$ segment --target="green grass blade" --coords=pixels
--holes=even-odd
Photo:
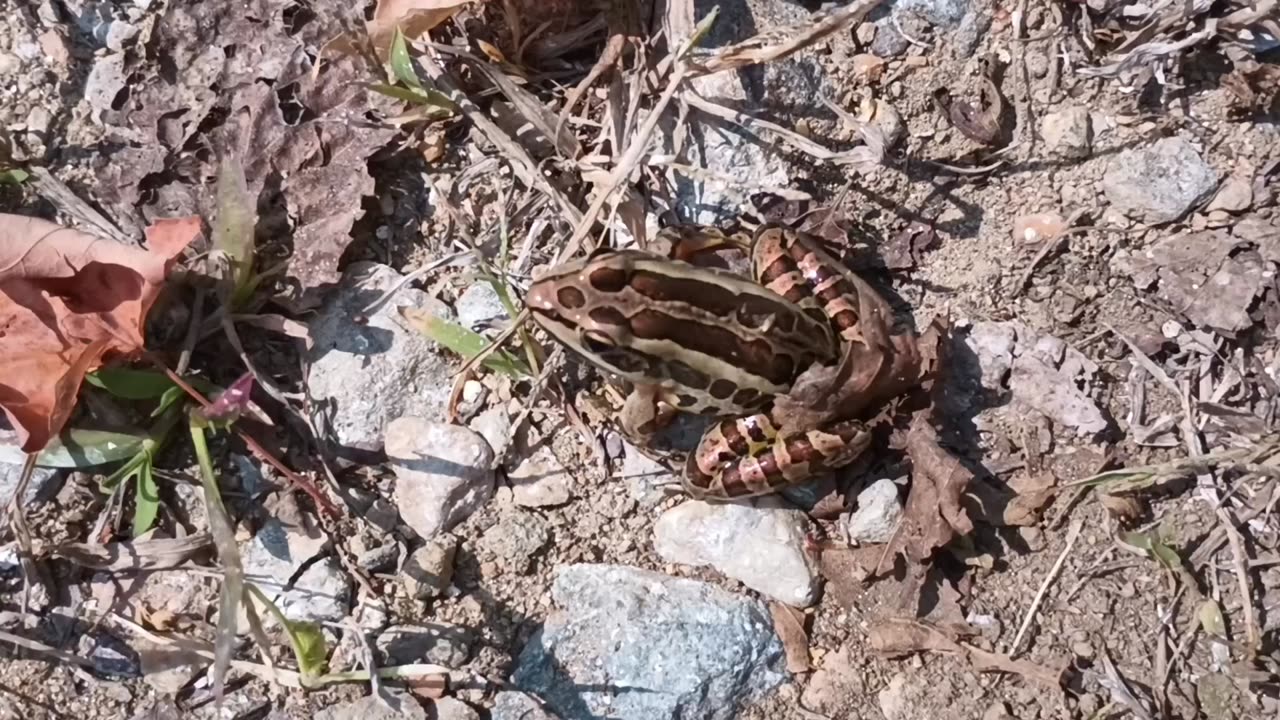
[[[159,504],[158,487],[155,481],[150,453],[147,453],[145,462],[137,468],[136,479],[135,508],[133,522],[133,534],[135,538],[147,532],[154,524],[158,514]]]
[[[408,52],[406,39],[398,25],[394,31],[389,54],[389,59],[392,72],[395,78],[409,87],[421,89],[422,85],[414,69],[412,60]]]
[[[86,382],[100,388],[117,397],[128,400],[147,400],[161,397],[176,386],[167,376],[156,371],[128,368],[101,368],[85,377]]]
[[[43,467],[83,469],[132,458],[149,438],[145,433],[132,433],[77,429],[68,429],[52,440],[40,454],[36,465]],[[17,445],[0,445],[0,461],[20,465],[25,461],[26,454]]]
[[[483,351],[491,343],[487,338],[467,328],[419,309],[406,307],[400,309],[401,314],[410,325],[429,338],[466,359],[471,359]],[[532,374],[526,364],[502,350],[497,350],[489,355],[483,362],[486,367],[514,378],[528,377]]]

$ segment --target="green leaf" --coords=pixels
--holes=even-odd
[[[167,376],[156,371],[127,368],[102,368],[87,375],[85,379],[90,384],[100,388],[119,398],[130,400],[142,400],[158,398],[176,387]]]
[[[237,637],[238,610],[244,594],[244,573],[232,524],[221,498],[204,431],[192,423],[189,429],[201,473],[201,481],[208,524],[223,575],[219,605],[219,617],[215,634],[214,659],[212,685],[215,702],[220,703],[223,695],[226,675],[229,669]]]
[[[291,642],[299,669],[303,675],[313,677],[321,675],[326,671],[328,652],[323,634],[318,624],[307,622],[288,622],[285,628]]]
[[[403,318],[420,332],[439,344],[467,359],[471,359],[486,349],[490,343],[487,338],[462,326],[416,308],[404,307],[399,309]],[[526,364],[502,350],[497,350],[489,355],[483,362],[486,367],[514,378],[528,377],[532,374]]]
[[[395,78],[406,85],[413,88],[422,88],[421,83],[417,76],[412,60],[408,52],[406,40],[398,25],[394,31],[389,54],[390,67]]]
[[[133,526],[133,536],[137,537],[148,531],[154,523],[158,513],[159,503],[158,488],[153,475],[153,468],[150,453],[147,453],[147,460],[139,467],[137,472],[134,519]]]
[[[290,621],[273,601],[255,585],[246,583],[245,590],[248,595],[260,602],[284,629],[288,637],[300,672],[304,677],[304,686],[311,679],[317,678],[327,670],[327,658],[328,652],[322,631],[318,624],[302,621]]]
[[[149,438],[145,433],[129,433],[94,430],[68,429],[52,440],[40,454],[36,464],[41,467],[81,469],[123,460],[136,454]],[[21,465],[27,455],[16,445],[0,445],[0,461]]]
[[[398,86],[381,83],[371,83],[368,88],[381,94],[419,106],[433,108],[435,112],[428,113],[423,119],[440,119],[450,117],[456,114],[458,108],[445,94],[433,89],[423,89],[405,88]]]
[[[254,263],[254,230],[256,223],[256,198],[250,194],[239,158],[232,152],[223,157],[219,167],[216,186],[216,220],[213,224],[212,250],[227,263],[223,268],[219,291],[224,301],[234,307],[240,306],[249,297],[246,292]]]
[[[0,171],[0,185],[19,185],[25,182],[31,176],[28,172],[20,168],[11,168],[6,170]]]

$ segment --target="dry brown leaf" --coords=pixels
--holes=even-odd
[[[974,668],[980,671],[995,671],[1012,673],[1054,689],[1060,689],[1066,663],[1051,667],[1023,660],[1015,660],[1004,654],[988,652],[959,641],[962,636],[977,634],[967,626],[948,626],[943,628],[912,620],[894,619],[876,624],[869,629],[869,644],[874,651],[891,657],[922,651],[944,652],[967,656]]]
[[[993,67],[988,61],[985,65],[977,105],[958,99],[953,99],[949,90],[945,87],[937,89],[934,95],[935,101],[956,128],[968,138],[987,146],[1000,146],[1006,144],[1009,138],[1005,128],[1005,102],[993,78]]]
[[[416,39],[449,19],[472,0],[379,0],[372,18],[366,25],[366,30],[381,58],[388,54],[391,41],[397,24],[407,40]]]
[[[41,450],[62,428],[71,413],[84,375],[98,366],[106,353],[135,356],[142,350],[144,321],[175,258],[201,231],[200,219],[196,217],[157,222],[147,232],[149,250],[136,249],[39,219],[12,215],[0,215],[0,355],[6,359],[6,373],[0,381],[0,402],[26,453]]]
[[[916,413],[907,436],[906,448],[913,467],[912,482],[902,521],[902,529],[891,543],[892,552],[904,551],[908,559],[923,563],[938,548],[943,547],[958,535],[965,535],[972,531],[973,525],[960,500],[975,477],[953,454],[943,448],[926,412]]]
[[[101,544],[95,543],[67,543],[54,548],[51,554],[84,567],[111,572],[166,569],[178,567],[212,546],[208,533],[199,533],[184,538],[139,540]]]
[[[802,610],[777,602],[769,602],[769,609],[773,620],[775,632],[781,641],[785,652],[787,671],[793,674],[808,672],[811,668],[809,661],[809,638],[804,626],[805,616]]]

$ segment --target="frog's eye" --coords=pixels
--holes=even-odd
[[[584,348],[590,352],[597,353],[604,353],[617,347],[617,342],[610,336],[602,332],[595,330],[588,330],[581,333],[581,341]]]

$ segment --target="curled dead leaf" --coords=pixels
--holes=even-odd
[[[777,602],[769,602],[769,609],[773,619],[775,632],[783,644],[787,669],[792,674],[808,672],[811,668],[809,660],[809,637],[804,627],[805,615],[802,610]]]
[[[968,138],[987,146],[1000,146],[1008,143],[1004,126],[1005,120],[1005,102],[993,78],[991,63],[985,63],[977,105],[967,101],[953,98],[949,89],[943,87],[936,90],[934,94],[934,101],[957,129]]]
[[[907,436],[907,452],[913,467],[911,488],[903,515],[902,530],[891,543],[892,552],[903,551],[910,560],[923,562],[938,548],[943,547],[958,535],[966,535],[972,531],[973,524],[960,501],[975,476],[951,453],[942,447],[936,431],[928,419],[928,412],[916,413]]]
[[[0,380],[0,402],[26,453],[42,449],[62,428],[70,414],[83,377],[109,353],[131,357],[142,351],[144,322],[174,260],[202,230],[199,217],[160,221],[147,230],[147,250],[130,247],[36,218],[0,214],[0,353],[6,360],[6,372]]]

